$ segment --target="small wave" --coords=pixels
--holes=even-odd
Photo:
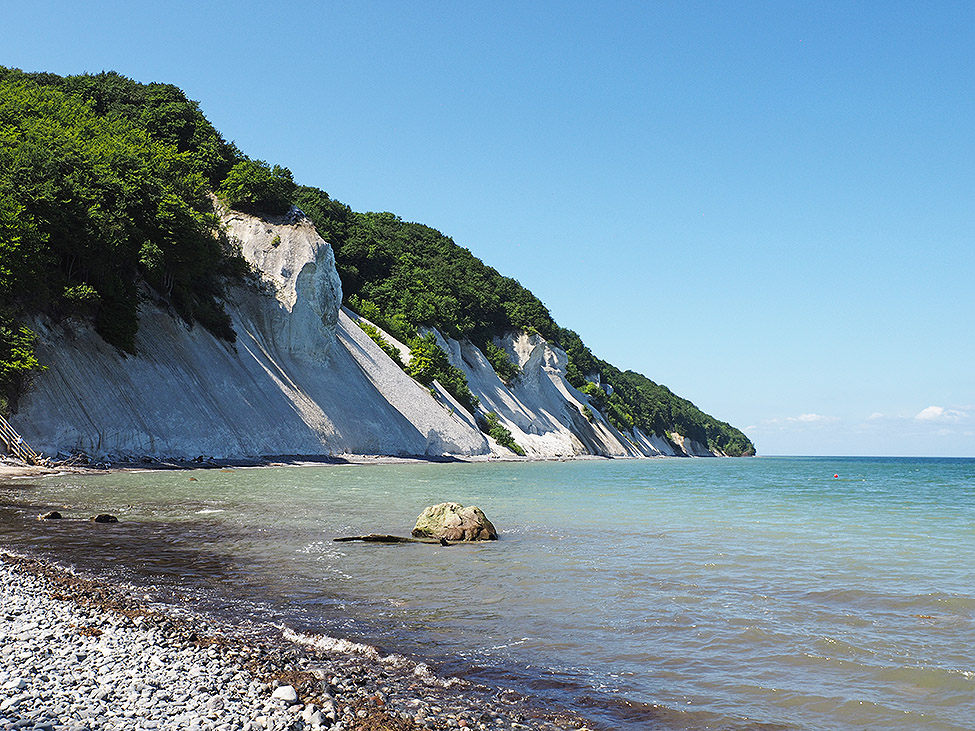
[[[221,513],[226,511],[223,509],[204,508],[200,510],[196,511],[196,514],[204,514]]]
[[[418,678],[426,685],[448,688],[463,682],[457,678],[442,678],[435,675],[426,663],[412,661],[402,655],[395,653],[384,655],[374,646],[345,639],[337,638],[326,635],[312,635],[296,632],[286,627],[282,627],[283,638],[288,641],[327,652],[364,657]]]
[[[73,473],[66,471],[58,471],[58,472],[46,474],[29,475],[15,475],[10,477],[11,480],[28,480],[43,479],[63,477],[63,476],[72,475]]]
[[[456,678],[443,679],[437,676],[432,672],[427,664],[422,662],[418,663],[413,663],[400,655],[391,655],[383,659],[383,662],[394,661],[398,666],[401,662],[404,664],[412,664],[412,674],[423,681],[426,685],[438,685],[445,688],[455,685],[463,681]]]
[[[323,651],[349,655],[357,655],[378,661],[383,658],[376,647],[363,643],[359,643],[344,639],[336,638],[325,635],[314,636],[296,632],[286,627],[281,627],[284,639],[294,643],[318,649]]]
[[[814,641],[814,649],[828,658],[855,660],[862,662],[867,658],[878,657],[877,652],[863,644],[858,644],[833,636],[821,636]]]
[[[508,643],[501,644],[490,648],[491,651],[505,649],[512,647],[523,645],[531,639],[527,637],[520,638],[522,639],[512,641]]]
[[[352,580],[353,576],[339,568],[338,561],[347,554],[336,548],[334,543],[322,541],[315,541],[297,550],[297,553],[306,555],[313,556],[315,561],[325,563],[324,570],[344,580]]]

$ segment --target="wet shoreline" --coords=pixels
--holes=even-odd
[[[428,464],[453,464],[550,462],[622,460],[684,459],[680,457],[657,456],[649,457],[617,457],[594,455],[547,457],[528,457],[487,455],[459,457],[452,456],[343,454],[334,456],[322,455],[277,455],[249,458],[221,459],[202,457],[194,459],[133,458],[129,457],[114,461],[90,460],[86,457],[76,460],[51,461],[50,466],[34,465],[6,456],[0,457],[0,480],[49,476],[61,474],[102,474],[126,472],[277,467],[290,466],[346,466]]]
[[[79,632],[102,632],[97,627],[121,622],[130,630],[138,632],[146,649],[179,648],[202,649],[234,669],[246,671],[267,697],[278,684],[295,687],[300,703],[291,704],[288,728],[313,728],[312,724],[298,724],[296,707],[334,708],[336,723],[321,728],[368,731],[472,728],[481,731],[497,729],[537,729],[541,731],[600,728],[573,713],[541,709],[515,691],[481,685],[457,678],[438,677],[427,665],[395,654],[385,655],[370,646],[318,636],[301,636],[285,631],[256,642],[253,628],[240,627],[180,608],[160,604],[141,590],[75,574],[52,563],[0,551],[0,563],[10,582],[29,585],[32,595],[49,614],[55,605],[67,604],[90,614],[84,625],[64,628],[59,642]],[[267,718],[269,725],[250,728],[277,728],[264,709],[256,706],[251,719]],[[90,728],[65,723],[51,728]],[[36,653],[43,654],[44,644],[38,644]]]

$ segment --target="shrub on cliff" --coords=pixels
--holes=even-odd
[[[14,322],[8,318],[0,318],[0,415],[8,416],[11,411],[16,409],[18,397],[24,389],[33,373],[43,369],[36,357],[34,347],[36,336],[31,330]]]
[[[347,299],[347,304],[354,312],[376,324],[402,343],[408,343],[417,336],[416,327],[410,324],[402,313],[397,313],[390,317],[386,317],[375,303],[353,295]]]
[[[405,369],[406,367],[402,360],[399,349],[390,343],[383,337],[381,332],[374,326],[369,323],[362,320],[356,320],[358,326],[401,368]]]
[[[510,431],[501,422],[497,414],[493,412],[488,412],[484,417],[484,424],[481,428],[500,445],[507,448],[519,456],[526,456],[526,450],[516,443]]]
[[[511,361],[506,351],[491,340],[484,342],[483,353],[490,364],[498,376],[505,384],[510,385],[515,378],[519,375],[521,371],[519,367]]]
[[[470,391],[466,378],[461,370],[450,364],[447,354],[437,344],[435,335],[431,331],[420,337],[416,337],[409,342],[411,350],[411,358],[406,370],[409,375],[425,385],[431,385],[435,379],[467,410],[474,413],[480,401]]]

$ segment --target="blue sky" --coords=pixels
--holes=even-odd
[[[562,325],[576,329],[596,354],[623,369],[635,369],[749,433],[762,454],[975,455],[975,246],[975,5],[964,2],[502,2],[471,7],[455,2],[63,2],[36,1],[5,8],[1,65],[65,74],[114,70],[137,80],[175,83],[196,101],[216,127],[251,157],[290,167],[298,182],[318,186],[357,210],[384,210],[433,226],[536,293]]]

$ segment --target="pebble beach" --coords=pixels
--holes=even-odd
[[[52,564],[0,552],[0,729],[43,729],[65,731],[176,729],[219,731],[252,730],[409,731],[423,729],[537,729],[541,731],[587,728],[585,721],[570,714],[534,708],[527,699],[504,689],[482,687],[456,678],[438,678],[426,665],[347,641],[282,636],[279,643],[257,645],[204,617],[172,613],[148,603],[136,590],[81,577]]]

